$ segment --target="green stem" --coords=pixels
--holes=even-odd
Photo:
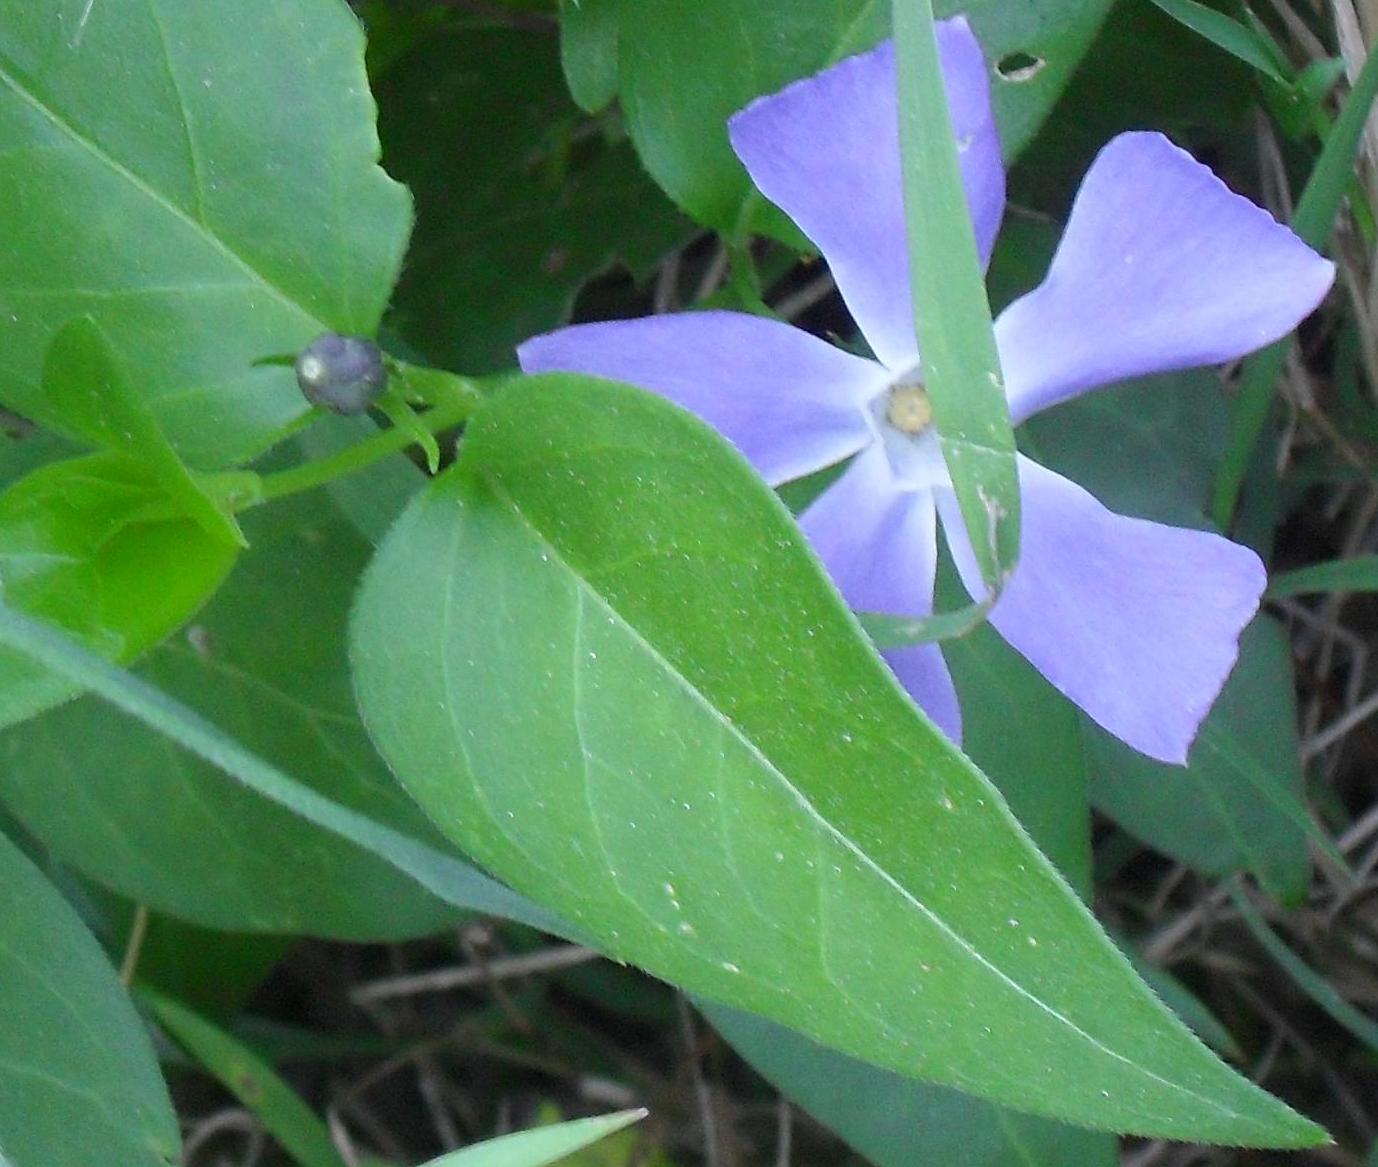
[[[413,433],[400,427],[394,427],[329,456],[295,467],[263,476],[255,496],[245,504],[251,506],[323,486],[335,480],[364,469],[415,444],[416,438]],[[480,394],[475,390],[416,415],[418,422],[429,433],[436,434],[456,426],[467,420],[481,402]]]

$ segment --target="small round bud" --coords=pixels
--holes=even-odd
[[[326,333],[316,339],[298,355],[294,366],[298,384],[307,401],[338,414],[357,414],[366,411],[386,387],[387,375],[380,349],[374,342],[365,338]]]

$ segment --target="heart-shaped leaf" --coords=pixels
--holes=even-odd
[[[783,507],[736,453],[707,426],[659,398],[606,382],[562,376],[516,381],[472,422],[459,463],[414,500],[383,545],[360,594],[351,636],[357,691],[367,724],[393,769],[438,825],[481,863],[587,932],[607,951],[708,998],[768,1016],[852,1055],[1032,1111],[1099,1128],[1238,1143],[1309,1144],[1321,1133],[1218,1062],[1151,994],[1011,816],[996,789],[917,712],[863,637]]]

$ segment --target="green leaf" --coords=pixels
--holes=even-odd
[[[345,1162],[333,1144],[325,1124],[287,1083],[265,1062],[236,1039],[190,1009],[172,999],[145,988],[139,992],[163,1028],[250,1110],[301,1167],[345,1167]]]
[[[883,0],[840,0],[827,4],[800,4],[791,0],[702,0],[688,5],[675,0],[591,0],[605,9],[616,6],[618,26],[618,87],[629,131],[648,170],[679,205],[704,224],[730,232],[738,231],[751,186],[727,139],[726,120],[753,99],[873,45],[889,33],[889,5]],[[1028,70],[1008,69],[1009,79],[993,68],[992,83],[1005,152],[1012,159],[1022,151],[1074,71],[1111,4],[1106,0],[987,0],[973,7],[948,0],[938,5],[940,17],[967,10],[992,66],[1007,59],[1031,62]]]
[[[984,285],[983,272],[965,196],[929,0],[893,0],[906,229],[916,331],[922,358],[922,379],[931,399],[940,444],[976,561],[988,590],[998,593],[1014,569],[1018,554],[1019,494],[1014,438]]]
[[[357,692],[368,726],[394,771],[440,827],[469,854],[591,935],[602,949],[702,996],[768,1016],[849,1054],[1039,1112],[1099,1127],[1235,1142],[1309,1143],[1320,1133],[1216,1061],[1145,988],[1009,813],[998,793],[911,705],[826,580],[783,507],[730,447],[704,424],[653,395],[583,377],[514,380],[471,424],[458,464],[415,499],[383,545],[361,591],[351,633]]]
[[[1108,1167],[1116,1161],[1114,1138],[1011,1111],[949,1089],[920,1082],[847,1057],[759,1017],[711,1005],[703,1011],[730,1043],[773,1083],[879,1167],[908,1167],[917,1162],[956,1167],[1067,1167]],[[1090,890],[1089,815],[1079,719],[1073,707],[987,625],[942,647],[962,699],[964,749],[999,786],[1019,819],[1068,878],[1083,892]]]
[[[1287,80],[1279,70],[1279,54],[1275,46],[1264,40],[1256,29],[1237,22],[1226,14],[1193,0],[1152,0],[1158,7],[1170,16],[1220,48],[1279,84],[1286,84]]]
[[[876,1167],[913,1167],[917,1163],[951,1167],[1113,1167],[1118,1162],[1115,1137],[1022,1114],[944,1087],[917,1082],[816,1045],[797,1033],[747,1013],[711,1005],[703,1010],[715,1028],[775,1086],[827,1125]]]
[[[1364,555],[1311,565],[1274,576],[1269,585],[1268,594],[1273,599],[1318,592],[1367,592],[1378,591],[1378,555]]]
[[[1132,833],[1167,854],[1208,874],[1219,875],[1244,869],[1253,871],[1273,895],[1293,902],[1304,896],[1311,872],[1306,840],[1316,834],[1303,798],[1304,778],[1300,764],[1293,677],[1287,640],[1274,622],[1262,616],[1244,631],[1238,664],[1205,722],[1185,767],[1165,765],[1142,756],[1087,722],[1087,741],[1094,803]]]
[[[216,502],[195,479],[161,431],[149,405],[135,391],[101,327],[91,317],[81,317],[60,328],[49,347],[43,366],[42,385],[48,402],[70,428],[97,446],[141,461],[168,496],[211,535],[242,547],[247,545],[235,519]]]
[[[178,1126],[147,1035],[104,953],[67,902],[7,838],[0,834],[0,1009],[5,1019],[0,1034],[0,1156],[15,1167],[90,1167],[94,1164],[117,1164],[121,1167],[167,1167],[180,1161]]]
[[[134,385],[179,453],[198,469],[224,466],[263,449],[308,410],[288,369],[253,364],[266,355],[297,350],[324,330],[370,335],[375,330],[396,273],[409,226],[409,198],[375,166],[378,152],[358,22],[339,0],[251,0],[224,6],[168,0],[0,0],[0,149],[12,162],[0,174],[0,203],[10,227],[0,261],[0,400],[22,414],[64,427],[40,383],[43,356],[56,329],[74,317],[90,314],[102,323]]]
[[[592,133],[564,92],[555,45],[551,37],[518,29],[458,27],[431,32],[379,83],[380,127],[388,169],[409,185],[417,201],[418,222],[397,295],[394,325],[407,340],[438,363],[471,373],[511,367],[516,343],[565,321],[583,282],[619,262],[642,275],[693,231],[643,172],[629,144]]]
[[[368,542],[376,544],[409,500],[427,480],[422,472],[405,457],[392,457],[376,463],[361,473],[341,476],[327,483],[326,490],[335,507]],[[300,435],[298,443],[308,462],[337,455],[378,434],[378,426],[367,416],[332,416],[323,418]]]
[[[235,559],[236,548],[170,508],[168,497],[140,465],[119,454],[98,454],[43,465],[0,493],[0,584],[6,604],[60,625],[103,655],[129,662],[168,635],[195,612],[220,583]],[[0,726],[12,725],[75,694],[74,686],[9,654],[0,654]]]
[[[567,85],[575,102],[587,112],[598,113],[616,97],[618,81],[618,21],[617,0],[561,0],[560,17],[560,44],[561,62]]]
[[[1184,527],[1207,528],[1206,512],[1212,481],[1228,428],[1228,416],[1219,376],[1209,369],[1142,378],[1101,389],[1032,418],[1021,428],[1022,444],[1040,462],[1078,482],[1107,506],[1119,513]],[[1135,474],[1125,473],[1125,465],[1134,465]]]
[[[430,1161],[425,1167],[542,1167],[556,1162],[645,1117],[646,1110],[630,1110],[603,1116],[583,1119],[539,1127],[490,1140]]]
[[[958,690],[963,716],[963,750],[997,786],[1022,825],[1084,899],[1089,896],[1091,883],[1090,814],[1087,771],[1082,744],[1081,719],[1076,709],[987,624],[960,639],[944,643],[943,651]]]
[[[191,710],[135,676],[109,664],[49,624],[31,619],[0,603],[0,643],[78,687],[88,689],[254,791],[292,811],[300,817],[378,855],[444,902],[466,909],[520,921],[549,932],[575,936],[571,927],[445,852],[441,851],[324,797],[260,759]]]
[[[141,903],[208,927],[374,939],[426,934],[451,925],[456,913],[372,853],[335,836],[253,791],[226,781],[213,765],[169,746],[156,731],[132,721],[96,697],[87,697],[14,729],[0,740],[0,797],[29,830],[74,867]],[[371,548],[339,518],[331,518],[309,499],[289,499],[245,516],[255,546],[187,634],[159,646],[138,669],[141,676],[204,715],[234,739],[333,800],[416,838],[444,845],[411,801],[398,788],[370,744],[355,710],[344,645],[348,607]]]

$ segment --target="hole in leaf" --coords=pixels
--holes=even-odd
[[[996,70],[1003,79],[1010,82],[1020,83],[1028,81],[1042,71],[1046,64],[1044,59],[1024,51],[1014,51],[1001,57],[997,63]]]

